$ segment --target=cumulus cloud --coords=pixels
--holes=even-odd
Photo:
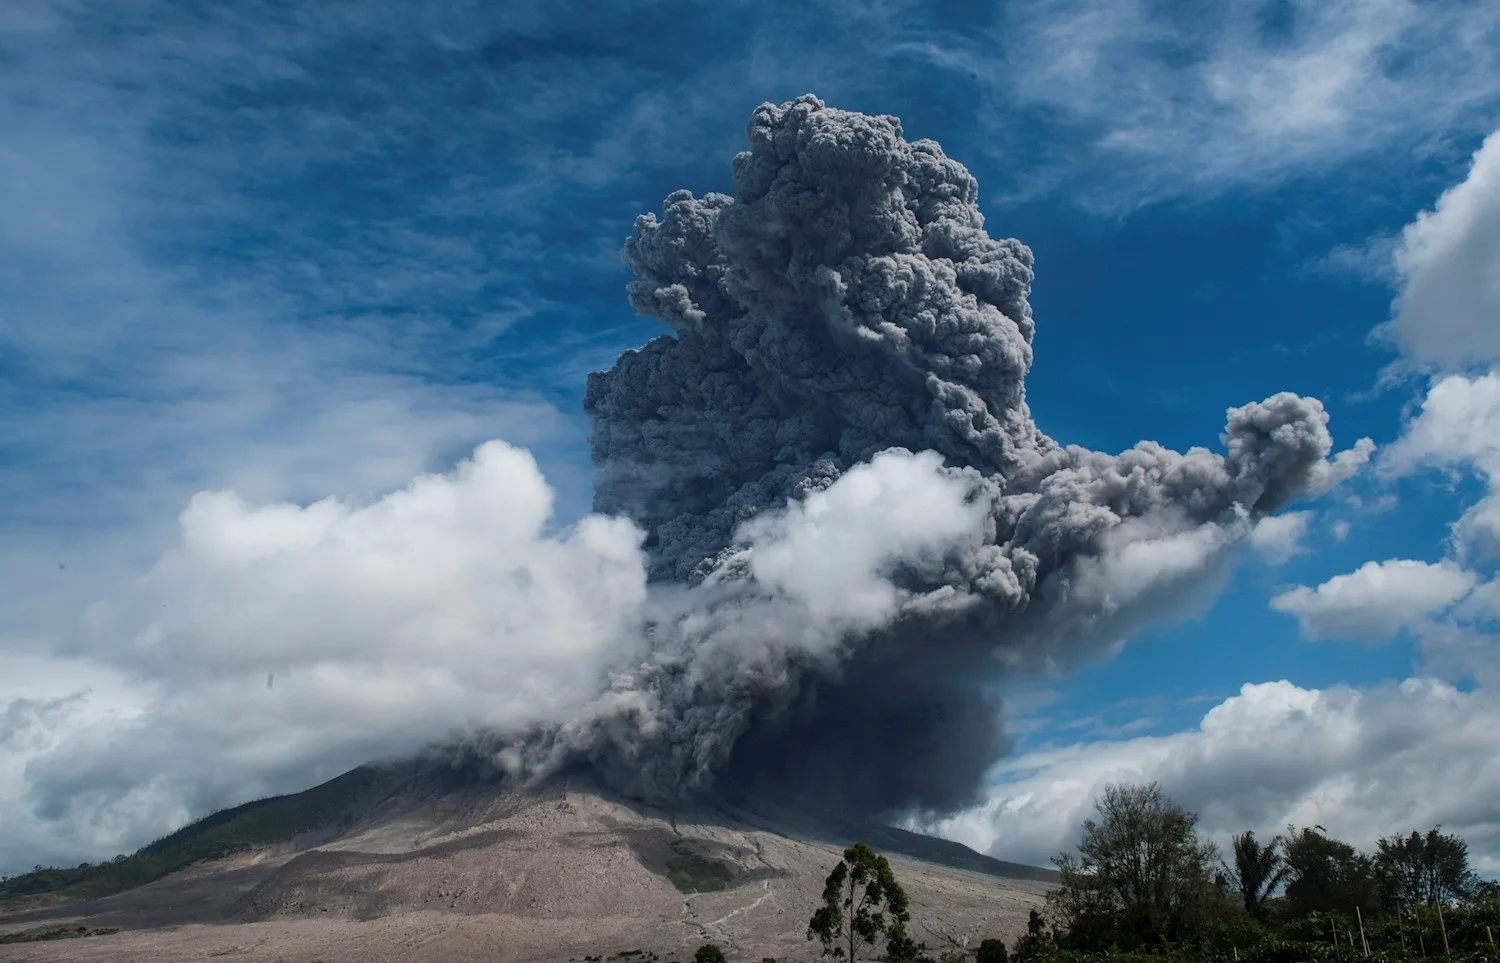
[[[1238,694],[1211,708],[1196,728],[1175,734],[1041,749],[1009,759],[995,770],[987,802],[981,807],[927,827],[984,851],[1039,863],[1076,845],[1082,822],[1105,783],[1161,781],[1170,795],[1202,815],[1201,828],[1224,845],[1233,834],[1250,828],[1263,836],[1282,831],[1287,824],[1322,824],[1334,835],[1371,849],[1377,835],[1441,825],[1467,839],[1476,864],[1483,873],[1500,873],[1500,819],[1491,802],[1500,792],[1500,766],[1496,766],[1492,735],[1500,726],[1500,704],[1488,689],[1466,692],[1434,679],[1414,679],[1364,690],[1341,686],[1317,690],[1282,681],[1244,686]]]
[[[1404,353],[1421,363],[1449,369],[1490,362],[1500,356],[1500,134],[1491,135],[1475,154],[1466,179],[1443,193],[1431,210],[1421,212],[1403,231],[1394,255],[1400,286],[1391,321],[1382,333],[1392,338]]]
[[[1334,577],[1314,588],[1299,585],[1273,598],[1271,608],[1296,617],[1303,636],[1309,639],[1340,638],[1382,642],[1402,630],[1441,613],[1468,594],[1477,582],[1477,576],[1449,562],[1432,563],[1410,560],[1394,559],[1381,562],[1369,561],[1354,572]]]
[[[592,664],[629,632],[645,596],[639,532],[627,521],[590,516],[556,538],[543,533],[552,516],[553,496],[529,452],[490,441],[446,475],[423,475],[369,506],[355,506],[333,497],[308,505],[250,505],[233,491],[197,495],[181,516],[181,544],[157,563],[123,604],[98,606],[90,613],[80,649],[155,678],[178,680],[281,670],[284,692],[295,691],[301,672],[342,664],[370,666],[394,680],[419,680],[418,666],[439,667],[439,676],[476,692],[530,692],[547,705],[596,684],[577,667]],[[496,724],[511,712],[528,719],[543,714],[505,698],[494,700],[487,715]]]
[[[898,565],[939,564],[955,546],[979,541],[988,504],[976,498],[962,477],[940,473],[941,459],[930,451],[915,457],[885,451],[866,464],[858,465],[827,489],[811,492],[805,500],[791,503],[782,511],[765,513],[747,522],[738,534],[747,544],[747,566],[750,576],[768,591],[803,605],[821,624],[838,623],[859,630],[884,626],[898,611],[899,595],[887,576]]]
[[[1394,255],[1398,286],[1390,320],[1375,332],[1403,352],[1405,364],[1439,373],[1428,386],[1418,412],[1379,460],[1383,475],[1393,477],[1433,467],[1477,475],[1486,482],[1486,494],[1454,523],[1454,554],[1459,562],[1500,554],[1500,374],[1493,366],[1500,358],[1500,186],[1500,134],[1488,137],[1475,155],[1466,178],[1443,193],[1431,210],[1423,211],[1403,231]]]
[[[1455,374],[1438,379],[1428,390],[1419,412],[1382,458],[1382,468],[1390,475],[1406,474],[1427,466],[1477,472],[1486,481],[1488,493],[1461,516],[1454,526],[1460,553],[1472,549],[1489,556],[1500,555],[1500,373],[1492,371],[1482,375],[1468,376]]]
[[[74,660],[111,679],[64,698],[28,697],[8,702],[3,715],[20,719],[0,753],[24,780],[33,812],[72,827],[101,826],[78,840],[114,837],[104,848],[128,847],[213,807],[254,794],[305,787],[307,779],[374,759],[416,752],[432,741],[494,727],[516,728],[583,713],[608,689],[607,672],[628,664],[641,640],[638,625],[647,593],[640,532],[628,521],[590,516],[563,531],[550,532],[553,495],[528,452],[491,441],[447,474],[419,476],[405,488],[364,506],[330,498],[309,505],[248,503],[233,491],[202,493],[181,513],[179,542],[123,598],[93,607],[71,647]]]
[[[1384,458],[1387,469],[1401,470],[1425,463],[1449,464],[1471,460],[1489,473],[1500,473],[1500,438],[1495,429],[1500,426],[1500,374],[1490,372],[1479,376],[1450,375],[1436,381],[1429,390],[1418,415],[1406,428],[1401,438],[1386,451]]]
[[[1250,542],[1254,549],[1269,563],[1275,565],[1284,564],[1297,554],[1303,551],[1302,544],[1314,515],[1312,511],[1296,511],[1268,517],[1259,521],[1251,531]]]

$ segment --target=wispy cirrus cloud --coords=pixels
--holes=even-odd
[[[981,117],[998,135],[991,142],[1001,153],[1026,155],[1024,119],[1037,114],[1054,134],[1044,162],[1019,173],[1012,194],[1025,198],[1065,188],[1090,208],[1118,214],[1155,200],[1210,197],[1235,188],[1257,190],[1308,174],[1328,174],[1353,158],[1395,151],[1412,163],[1490,129],[1500,104],[1500,9],[1476,0],[1440,4],[1416,0],[1256,2],[1208,7],[1127,0],[1085,4],[1075,0],[1045,0],[1001,7],[980,18],[980,30],[893,30],[887,42],[893,53],[922,59],[974,84],[982,100]]]
[[[661,124],[671,84],[642,83],[640,58],[626,42],[585,56],[564,41],[534,49],[537,34],[558,27],[558,5],[509,5],[503,19],[484,6],[341,2],[301,12],[256,3],[229,7],[52,0],[8,6],[0,26],[0,121],[9,133],[0,157],[0,360],[0,522],[8,533],[0,568],[32,603],[0,612],[0,625],[35,640],[58,628],[60,618],[158,552],[187,498],[200,489],[231,486],[257,499],[376,495],[497,435],[536,449],[575,515],[589,496],[576,403],[581,371],[639,340],[644,326],[626,315],[600,325],[593,290],[615,305],[623,271],[613,249],[643,202],[617,195],[666,148],[646,134]]]

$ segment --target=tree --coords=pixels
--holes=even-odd
[[[843,857],[826,879],[822,903],[809,920],[807,940],[820,940],[825,957],[857,963],[861,949],[876,946],[883,937],[886,944],[885,959],[892,961],[915,961],[920,959],[922,948],[911,940],[905,930],[910,919],[908,898],[897,882],[886,858],[876,853],[868,844],[861,842],[845,850]]]
[[[694,956],[695,963],[726,963],[725,954],[719,946],[713,943],[705,943],[696,950]]]
[[[1099,818],[1085,820],[1077,858],[1066,854],[1053,859],[1061,874],[1060,887],[1049,895],[1049,903],[1064,926],[1068,942],[1078,949],[1101,950],[1117,945],[1131,949],[1181,939],[1199,923],[1211,892],[1210,865],[1218,858],[1214,847],[1197,836],[1195,815],[1171,800],[1157,783],[1146,785],[1106,786],[1096,803]]]
[[[1256,840],[1253,832],[1247,831],[1234,837],[1232,843],[1234,866],[1225,866],[1241,894],[1246,912],[1257,918],[1263,917],[1265,902],[1291,872],[1279,850],[1285,840],[1280,836],[1273,837],[1269,843],[1262,845]]]
[[[1021,963],[1036,960],[1056,948],[1052,934],[1048,931],[1041,913],[1033,908],[1029,913],[1026,933],[1017,940],[1015,960]]]
[[[1469,867],[1466,841],[1456,835],[1440,833],[1440,827],[1433,827],[1424,836],[1413,830],[1408,837],[1380,837],[1374,863],[1393,890],[1393,896],[1402,905],[1449,903],[1462,899],[1472,891],[1478,880]]]
[[[1493,908],[1500,913],[1500,881],[1479,879],[1475,884],[1467,896],[1466,901],[1470,906],[1477,908]]]
[[[1004,941],[996,938],[987,938],[982,941],[977,949],[975,963],[1009,963],[1009,956]]]
[[[1286,902],[1295,915],[1333,911],[1353,916],[1357,907],[1369,912],[1379,904],[1379,884],[1372,860],[1347,843],[1327,836],[1321,827],[1304,827],[1300,831],[1291,826],[1284,844],[1284,858],[1288,871],[1285,893]]]

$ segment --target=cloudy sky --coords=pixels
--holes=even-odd
[[[754,106],[812,91],[834,106],[901,117],[908,137],[932,137],[979,178],[989,232],[1021,238],[1036,252],[1036,360],[1027,388],[1038,424],[1058,440],[1116,452],[1146,437],[1176,449],[1217,445],[1226,407],[1287,389],[1323,399],[1340,448],[1368,435],[1379,445],[1367,469],[1329,494],[1261,524],[1221,584],[1187,618],[1146,628],[1110,657],[1067,675],[1010,679],[1006,714],[1018,749],[994,769],[988,804],[937,824],[940,832],[1008,858],[1039,862],[1071,843],[1094,794],[1107,781],[1159,779],[1218,835],[1317,822],[1355,842],[1438,823],[1467,837],[1483,870],[1500,874],[1500,581],[1500,136],[1500,5],[1488,0],[1265,0],[1213,11],[1155,1],[678,3],[425,3],[12,0],[0,12],[0,577],[0,873],[125,852],[215,807],[310,785],[380,752],[407,750],[446,730],[525,721],[495,691],[525,692],[530,705],[569,706],[581,697],[563,669],[588,656],[639,591],[633,532],[592,515],[583,377],[661,330],[629,309],[618,251],[634,220],[674,189],[730,190],[729,165]],[[524,586],[493,559],[531,558]]]

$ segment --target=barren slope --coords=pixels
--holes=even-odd
[[[193,867],[140,889],[89,902],[0,918],[0,933],[74,927],[119,927],[118,934],[0,946],[0,960],[198,960],[220,955],[253,960],[512,960],[563,961],[640,950],[666,960],[685,960],[706,939],[721,943],[734,959],[809,959],[814,955],[804,938],[806,922],[843,841],[805,830],[786,831],[740,811],[714,808],[670,814],[642,809],[575,784],[524,794],[481,785],[457,789],[409,784],[394,792],[340,838],[300,852],[271,849]],[[989,935],[1015,936],[1045,888],[1038,880],[1007,880],[894,855],[892,865],[912,896],[916,935],[931,945]],[[722,889],[685,894],[693,885]]]

